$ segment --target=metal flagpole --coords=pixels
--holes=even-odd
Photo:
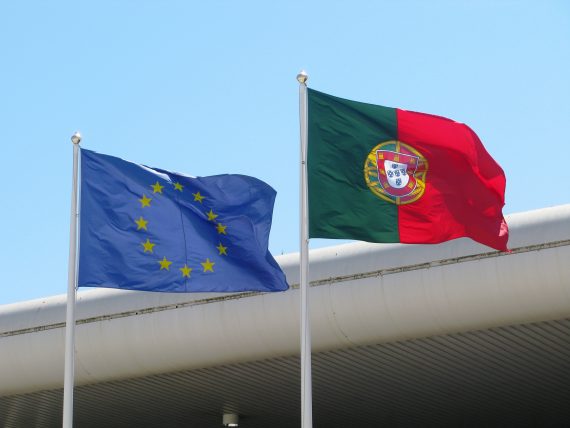
[[[297,76],[299,84],[300,120],[300,232],[300,284],[301,306],[301,370],[302,428],[312,428],[312,389],[311,366],[311,343],[309,309],[308,282],[308,244],[309,240],[308,233],[308,215],[307,154],[308,129],[307,124],[308,113],[307,106],[307,84],[308,76],[305,71],[301,71]]]
[[[77,131],[71,138],[73,145],[73,172],[71,206],[70,233],[68,276],[68,283],[66,321],[65,354],[64,389],[63,416],[63,428],[72,428],[73,424],[73,405],[74,371],[75,331],[76,277],[77,232],[77,223],[78,165],[79,144],[81,141],[81,135]]]

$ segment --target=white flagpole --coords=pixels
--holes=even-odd
[[[72,428],[73,424],[73,405],[74,371],[75,331],[76,277],[77,232],[77,223],[78,165],[79,144],[81,141],[81,136],[77,131],[71,138],[73,145],[73,172],[71,205],[70,236],[68,274],[68,283],[66,321],[65,354],[64,389],[63,416],[63,428]]]
[[[308,245],[309,241],[308,232],[308,196],[307,173],[307,152],[308,130],[307,120],[308,116],[307,89],[306,83],[308,76],[305,71],[301,71],[297,76],[299,84],[300,120],[300,233],[300,284],[301,306],[301,389],[302,409],[301,414],[302,428],[312,428],[312,388],[311,365],[311,343],[309,309],[308,282]]]

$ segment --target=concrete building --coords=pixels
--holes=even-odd
[[[310,251],[310,299],[313,353],[313,410],[315,427],[506,427],[569,426],[570,418],[570,204],[508,216],[511,253],[498,253],[464,238],[434,246],[354,243]],[[80,292],[77,304],[75,422],[76,427],[221,427],[224,412],[239,415],[239,427],[300,427],[300,405],[298,253],[277,257],[293,288],[284,293],[188,294],[144,293],[103,289]],[[65,295],[0,306],[0,427],[61,427],[65,324]]]

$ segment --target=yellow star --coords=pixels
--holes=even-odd
[[[165,187],[161,185],[160,184],[158,181],[153,185],[150,186],[153,188],[153,193],[158,193],[162,194],[162,189]]]
[[[188,264],[185,264],[184,267],[178,269],[182,272],[182,276],[185,277],[190,277],[191,271],[194,270],[186,265]]]
[[[158,261],[159,264],[160,262],[160,270],[167,269],[165,270],[169,270],[170,264],[171,266],[172,262],[167,260],[165,256],[164,256],[162,260]]]
[[[147,252],[153,253],[153,248],[156,244],[150,242],[148,238],[147,238],[146,242],[140,244],[143,246],[145,254]]]
[[[150,207],[150,203],[152,199],[145,196],[147,195],[143,194],[143,197],[140,199],[139,200],[141,203],[141,207]]]
[[[222,243],[218,243],[220,244],[216,247],[218,249],[219,253],[219,255],[227,255],[227,247],[223,246]]]
[[[178,182],[177,182],[173,184],[175,185],[174,186],[175,190],[179,190],[181,192],[183,191],[183,187],[185,187]]]
[[[203,267],[203,272],[214,272],[213,267],[215,263],[210,261],[210,260],[208,257],[205,262],[201,263],[201,264]]]
[[[193,193],[194,199],[194,201],[198,201],[199,203],[203,203],[202,202],[205,197],[198,192],[197,193]]]
[[[208,220],[212,221],[216,221],[215,220],[218,216],[218,215],[213,213],[212,209],[207,213],[208,219]]]
[[[223,234],[227,235],[226,229],[227,227],[227,225],[223,225],[220,223],[218,223],[216,227],[219,234]]]
[[[141,216],[139,219],[135,220],[135,222],[137,225],[137,230],[138,230],[142,229],[147,230],[147,227],[148,221],[146,220]]]

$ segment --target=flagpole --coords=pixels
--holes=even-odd
[[[308,256],[308,201],[307,168],[307,149],[308,133],[307,120],[308,116],[307,89],[306,83],[308,79],[306,71],[302,71],[296,76],[299,83],[300,123],[300,239],[300,285],[301,307],[301,394],[302,406],[301,410],[302,428],[312,428],[312,387],[311,364],[311,343],[309,309],[308,280],[308,271],[309,267]]]
[[[77,232],[77,220],[78,164],[79,144],[81,141],[81,135],[77,131],[71,138],[73,145],[73,172],[71,206],[70,233],[70,237],[68,269],[68,280],[66,320],[65,353],[64,388],[63,417],[63,428],[72,428],[73,424],[73,405],[74,371],[75,331],[76,277]]]

